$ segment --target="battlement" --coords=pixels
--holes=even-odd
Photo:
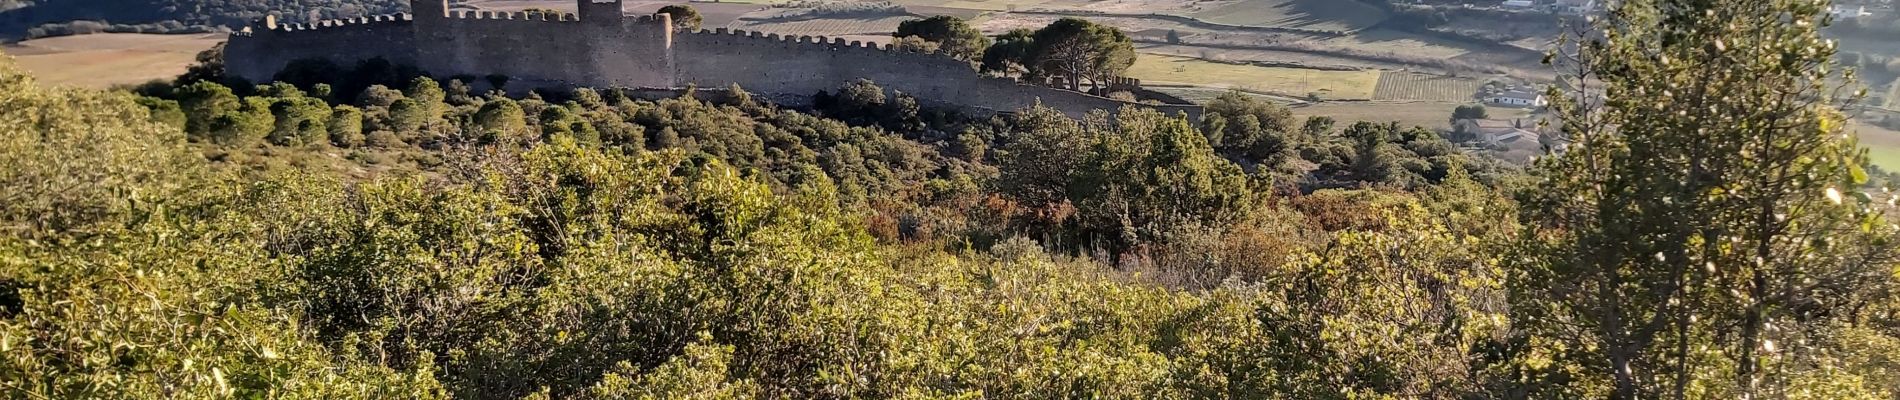
[[[353,18],[321,20],[315,23],[280,23],[274,15],[265,17],[254,22],[249,26],[233,33],[234,36],[249,37],[259,33],[283,33],[320,31],[337,28],[347,28],[374,25],[406,23],[413,22],[413,16],[406,13],[397,13]]]
[[[943,53],[918,52],[886,44],[824,36],[789,35],[732,29],[676,30],[668,14],[624,15],[622,0],[576,0],[579,13],[448,10],[446,0],[411,0],[415,14],[397,14],[304,23],[280,23],[274,15],[233,34],[226,51],[227,69],[234,76],[263,83],[297,60],[322,59],[343,66],[379,58],[395,63],[408,64],[441,76],[500,74],[514,78],[508,89],[591,87],[677,87],[691,85],[718,87],[733,84],[792,103],[857,79],[869,79],[893,90],[903,91],[930,105],[1003,113],[1040,103],[1078,117],[1092,110],[1133,106],[1198,113],[1198,106],[1183,104],[1153,106],[1131,103],[1089,93],[1076,92],[979,73],[969,62]],[[1141,94],[1139,79],[1114,78],[1102,83],[1106,92],[1125,91]]]
[[[770,47],[816,53],[826,53],[837,56],[869,55],[881,58],[868,61],[879,63],[897,69],[920,67],[941,68],[948,71],[960,71],[969,68],[968,62],[956,58],[945,52],[930,53],[910,51],[893,45],[818,36],[799,36],[721,28],[687,32],[679,38],[689,45],[732,47]],[[1141,80],[1125,77],[1116,77],[1100,83],[1110,91],[1133,90],[1141,87]],[[984,75],[971,70],[967,73],[974,79],[1013,85],[1027,85],[1017,79]],[[1100,97],[1093,94],[1074,92],[1081,96]],[[961,79],[953,76],[944,76],[939,79]]]
[[[449,19],[472,20],[495,20],[518,21],[549,22],[577,22],[581,20],[579,15],[572,13],[547,13],[535,11],[525,12],[462,11],[461,11],[449,11],[447,17]]]
[[[753,47],[771,47],[841,54],[858,54],[875,55],[920,63],[951,65],[968,65],[965,61],[957,59],[943,52],[929,53],[910,51],[892,45],[861,41],[848,41],[843,38],[829,38],[825,36],[785,35],[774,33],[717,28],[709,30],[688,31],[676,38],[690,45]]]
[[[623,4],[621,0],[576,0],[580,20],[591,23],[606,25],[616,23],[624,18],[623,9]]]
[[[671,25],[670,15],[663,15],[655,14],[653,15],[645,15],[633,16],[628,19],[638,23],[654,23],[666,25]]]

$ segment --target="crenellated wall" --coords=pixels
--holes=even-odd
[[[266,82],[293,60],[315,58],[327,59],[344,66],[354,65],[358,61],[380,57],[395,63],[416,64],[415,27],[411,15],[397,14],[341,20],[330,20],[315,24],[279,24],[270,16],[261,23],[232,34],[225,47],[225,64],[228,74],[255,82]]]
[[[938,54],[915,53],[868,43],[804,36],[784,36],[722,29],[692,32],[675,31],[667,14],[629,17],[622,14],[620,0],[578,0],[580,14],[505,13],[447,10],[446,0],[414,0],[417,14],[329,21],[312,26],[276,23],[273,18],[233,35],[225,53],[228,72],[255,82],[267,82],[290,61],[320,57],[346,66],[375,56],[416,66],[437,76],[503,74],[511,77],[510,88],[629,87],[671,88],[693,84],[703,87],[721,87],[735,83],[752,92],[793,104],[860,78],[912,95],[927,105],[984,113],[1013,111],[1039,102],[1077,117],[1095,109],[1115,110],[1130,105],[1199,117],[1201,107],[1191,104],[1145,105],[981,75],[966,62]],[[1108,83],[1111,88],[1139,89],[1139,80],[1119,79]]]
[[[672,58],[668,48],[671,34],[670,19],[664,15],[627,18],[615,13],[593,20],[582,20],[574,14],[451,12],[446,18],[418,21],[416,43],[427,44],[419,48],[419,67],[439,76],[503,74],[527,87],[575,87],[579,86],[670,87],[674,84]]]
[[[1083,93],[1020,83],[1011,79],[987,76],[976,72],[970,63],[939,54],[916,53],[870,43],[818,36],[786,36],[757,32],[733,31],[722,29],[682,33],[674,37],[674,55],[679,69],[678,83],[712,87],[736,83],[748,90],[778,96],[806,96],[834,89],[857,79],[869,79],[886,88],[907,93],[932,106],[957,108],[984,113],[1013,111],[1039,102],[1074,116],[1098,109],[1115,110],[1131,103]],[[1168,113],[1185,112],[1198,119],[1200,107],[1182,103],[1178,105],[1139,105]],[[1139,80],[1117,78],[1110,86],[1139,86]]]

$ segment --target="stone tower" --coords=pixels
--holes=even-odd
[[[623,18],[623,0],[576,0],[579,19],[585,23],[607,25],[618,25]]]
[[[411,9],[417,20],[426,20],[443,19],[447,17],[448,4],[448,0],[411,0]]]

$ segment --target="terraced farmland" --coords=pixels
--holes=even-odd
[[[1472,79],[1394,71],[1382,73],[1373,95],[1373,100],[1406,100],[1452,102],[1470,102],[1481,86],[1480,82]]]

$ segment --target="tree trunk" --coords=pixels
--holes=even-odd
[[[1765,313],[1763,299],[1766,295],[1767,278],[1759,268],[1766,268],[1762,264],[1753,274],[1750,284],[1749,292],[1752,297],[1749,308],[1744,316],[1737,362],[1737,383],[1741,399],[1752,399],[1756,389],[1755,380],[1757,358],[1755,349],[1761,345],[1761,327]]]
[[[1618,347],[1609,350],[1615,381],[1615,391],[1612,398],[1619,400],[1638,400],[1637,388],[1631,368],[1631,358],[1627,351]]]

